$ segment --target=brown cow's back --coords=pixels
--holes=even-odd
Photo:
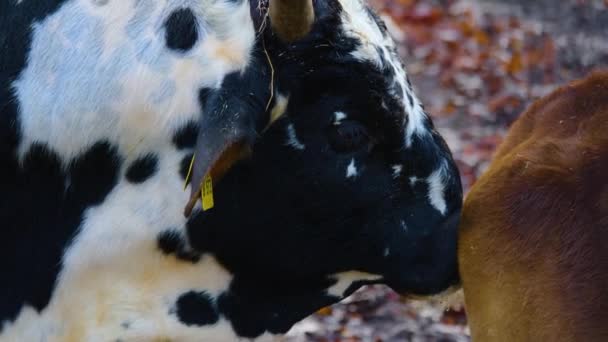
[[[465,202],[460,235],[459,258],[472,334],[475,341],[608,341],[608,181],[608,73],[604,72],[562,88],[535,103],[512,127],[489,169],[473,187]]]

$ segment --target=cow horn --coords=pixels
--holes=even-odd
[[[314,20],[314,13],[313,0],[269,0],[269,13],[273,30],[283,41],[290,42],[300,39],[309,33],[312,27]]]

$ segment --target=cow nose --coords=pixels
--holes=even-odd
[[[458,228],[460,220],[461,209],[455,209],[442,220],[436,223],[431,233],[420,238],[415,245],[419,246],[413,250],[405,249],[403,253],[404,258],[399,260],[393,265],[391,274],[386,278],[387,284],[397,292],[405,296],[434,296],[458,285],[460,281],[457,257]]]

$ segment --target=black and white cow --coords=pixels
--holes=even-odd
[[[456,262],[456,230],[461,204],[461,184],[449,151],[417,99],[384,25],[361,0],[316,0],[306,12],[315,23],[304,37],[288,43],[294,13],[266,15],[265,4],[240,0],[3,0],[0,4],[0,210],[2,241],[0,252],[0,341],[232,341],[243,338],[269,341],[315,310],[339,301],[366,283],[385,283],[403,295],[432,295],[459,283]],[[189,216],[182,214],[192,191],[183,188],[191,157],[196,149],[194,185],[208,172],[214,175],[215,208],[203,212],[198,202]],[[243,160],[241,151],[251,150]]]

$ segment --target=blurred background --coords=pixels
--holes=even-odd
[[[399,45],[399,49],[418,95],[451,148],[460,170],[466,192],[486,167],[509,126],[531,102],[568,81],[582,77],[593,69],[608,68],[608,0],[368,0],[381,14]],[[404,341],[425,342],[470,341],[464,308],[444,309],[445,303],[416,302],[402,299],[383,286],[371,286],[361,290],[338,305],[324,309],[296,326],[290,333],[289,342],[328,341]]]

